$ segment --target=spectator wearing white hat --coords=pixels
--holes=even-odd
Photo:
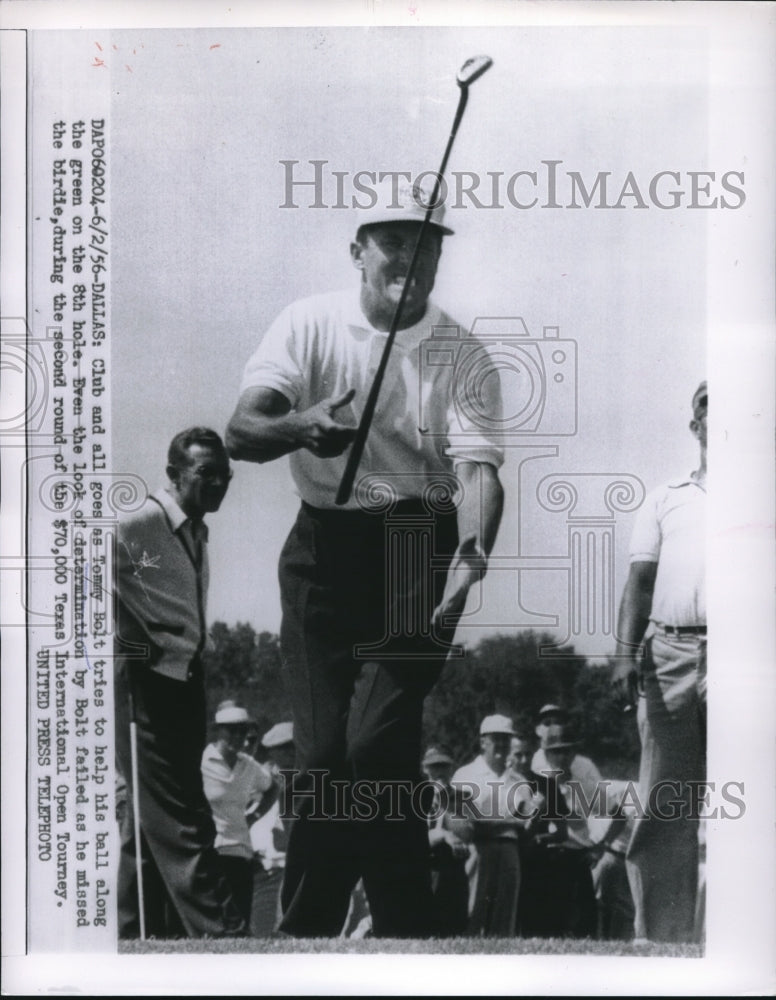
[[[569,765],[570,777],[584,790],[589,802],[602,779],[599,769],[589,757],[575,751]],[[536,733],[540,740],[544,738],[549,727],[568,725],[569,713],[558,704],[547,703],[539,711]],[[541,744],[535,751],[530,768],[537,774],[547,776],[552,770],[544,750]]]
[[[223,871],[230,885],[233,897],[249,927],[253,892],[253,851],[249,826],[269,809],[276,797],[276,790],[270,771],[243,751],[251,722],[247,711],[232,701],[225,701],[220,704],[215,714],[216,740],[206,746],[202,756],[201,766],[204,791],[210,805],[216,829],[215,847],[221,857]]]
[[[469,934],[482,936],[511,937],[515,932],[521,874],[519,854],[519,830],[525,826],[533,809],[531,790],[507,766],[514,729],[511,718],[496,714],[484,718],[480,727],[481,754],[470,763],[458,769],[453,776],[452,785],[460,790],[467,801],[475,852],[469,865],[470,891]]]

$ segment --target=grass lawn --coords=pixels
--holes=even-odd
[[[438,954],[459,955],[463,954],[568,955],[698,958],[703,957],[703,947],[696,944],[667,944],[657,943],[637,944],[623,942],[564,939],[462,938],[418,940],[398,939],[298,939],[278,938],[204,939],[125,941],[119,943],[119,953],[132,955],[187,954],[246,954],[253,953],[276,954]]]

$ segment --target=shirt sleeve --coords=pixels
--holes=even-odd
[[[647,495],[643,504],[637,512],[629,550],[629,556],[630,562],[659,562],[661,542],[661,531],[657,514],[658,492],[654,491]]]
[[[297,405],[306,379],[306,325],[296,303],[283,310],[266,332],[259,346],[245,366],[239,393],[252,388],[264,388],[278,391],[288,399],[293,407]]]
[[[603,779],[599,770],[591,759],[577,755],[571,762],[571,771],[572,777],[576,778],[584,788],[588,795],[594,794]]]
[[[501,381],[498,369],[487,347],[475,338],[468,338],[458,353],[451,382],[451,401],[447,415],[449,445],[445,452],[455,465],[468,461],[487,463],[498,469],[504,462],[503,433],[503,406]]]
[[[473,796],[473,792],[472,783],[470,777],[470,770],[466,765],[457,770],[453,775],[450,783],[452,787],[456,788],[461,795],[465,798],[469,798]]]
[[[271,775],[269,771],[259,763],[254,761],[255,766],[252,775],[252,795],[266,793],[271,787],[273,783]]]
[[[208,802],[212,802],[220,797],[223,790],[221,782],[219,781],[213,765],[210,759],[210,755],[212,747],[209,744],[204,751],[201,760],[201,770],[203,782],[203,789]]]

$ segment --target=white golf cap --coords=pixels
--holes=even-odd
[[[268,749],[284,745],[293,742],[293,726],[292,722],[281,722],[272,727],[262,738],[261,742],[263,747]]]
[[[500,734],[515,735],[512,719],[503,715],[497,714],[485,717],[482,721],[480,728],[480,735],[495,734]]]
[[[215,715],[214,721],[216,725],[250,725],[251,719],[247,711],[243,708],[232,704],[219,707]]]
[[[357,209],[356,222],[356,230],[362,226],[401,221],[423,222],[433,193],[435,175],[430,173],[420,182],[410,183],[405,177],[389,176],[376,183],[372,190],[376,200],[372,207]],[[453,235],[453,230],[444,225],[445,207],[438,193],[429,222],[446,235]],[[444,194],[445,189],[442,185],[440,194]]]

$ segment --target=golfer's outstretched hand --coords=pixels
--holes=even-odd
[[[434,611],[432,617],[432,626],[437,627],[450,625],[453,618],[461,614],[464,608],[470,587],[482,579],[487,569],[487,558],[483,549],[473,536],[460,543],[453,558],[448,574],[444,593],[441,602]]]
[[[336,410],[349,404],[355,396],[355,390],[351,389],[339,396],[327,398],[299,414],[300,424],[299,429],[301,445],[319,457],[326,458],[337,456],[343,453],[355,437],[357,427],[343,424],[335,419]]]

